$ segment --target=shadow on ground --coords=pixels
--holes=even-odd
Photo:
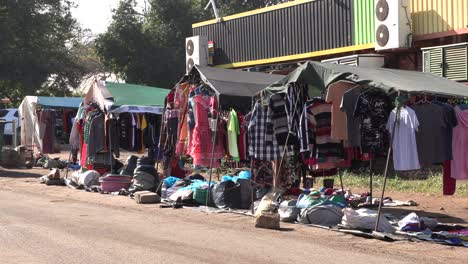
[[[25,169],[13,169],[15,170],[10,169],[6,169],[2,167],[0,167],[0,177],[11,178],[24,178],[41,177],[43,174],[31,172],[31,170],[29,169],[23,168]]]
[[[425,217],[434,218],[438,220],[439,222],[451,224],[467,224],[467,223],[464,219],[452,216],[441,211],[440,213],[431,212],[420,210],[416,210],[413,208],[410,207],[406,208],[383,208],[383,212],[391,214],[397,216],[405,216],[413,212],[417,214],[420,217]]]

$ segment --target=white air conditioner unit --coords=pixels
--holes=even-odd
[[[320,61],[326,63],[331,63],[344,65],[355,66],[370,68],[381,68],[385,66],[385,57],[384,55],[376,54],[361,54],[357,55],[353,55],[342,57],[324,60]]]
[[[194,36],[192,37],[186,38],[185,44],[186,50],[186,68],[187,74],[194,65],[199,65],[204,66],[208,65],[208,37],[204,36]]]
[[[375,50],[382,50],[409,47],[411,40],[411,18],[409,0],[375,0]]]

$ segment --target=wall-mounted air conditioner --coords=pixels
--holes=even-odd
[[[411,17],[409,0],[375,0],[375,50],[382,50],[409,47],[411,43]]]
[[[204,36],[195,36],[186,38],[185,44],[186,50],[186,68],[187,74],[194,65],[199,65],[204,66],[208,65],[208,58],[209,54],[208,49],[208,37]]]

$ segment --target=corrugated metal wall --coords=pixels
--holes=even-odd
[[[214,61],[215,65],[277,57],[349,46],[353,45],[353,0],[319,0],[241,18],[194,28],[193,35],[205,35],[215,42],[216,51]]]
[[[354,18],[354,32],[353,37],[354,45],[373,43],[375,39],[375,17],[374,13],[375,0],[354,0],[354,6],[353,10]]]
[[[412,7],[413,30],[414,36],[455,30],[468,27],[468,0],[412,0]]]

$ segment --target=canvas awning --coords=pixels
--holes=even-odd
[[[53,97],[37,96],[37,102],[38,106],[42,108],[53,109],[78,109],[82,100],[82,98],[78,97]]]
[[[238,109],[250,109],[251,105],[251,97],[269,85],[282,79],[285,76],[278,75],[227,69],[216,68],[212,67],[195,65],[192,69],[189,75],[191,74],[198,73],[203,82],[210,86],[219,96],[222,108],[226,109],[230,107]]]
[[[431,94],[444,96],[464,97],[468,97],[468,87],[464,85],[433,74],[420,72],[380,68],[379,69],[342,65],[309,61],[302,65],[278,82],[271,85],[265,89],[265,92],[274,93],[285,92],[289,83],[298,82],[309,84],[309,94],[314,96],[320,94],[329,85],[337,81],[346,80],[360,84],[366,84],[372,87],[380,88],[389,93],[396,91],[408,92],[418,94]]]
[[[138,85],[122,83],[106,82],[95,81],[92,85],[84,99],[85,104],[92,102],[96,102],[101,108],[109,112],[118,114],[119,113],[127,112],[140,113],[149,113],[160,114],[163,112],[164,104],[164,100],[170,90],[161,88]]]

